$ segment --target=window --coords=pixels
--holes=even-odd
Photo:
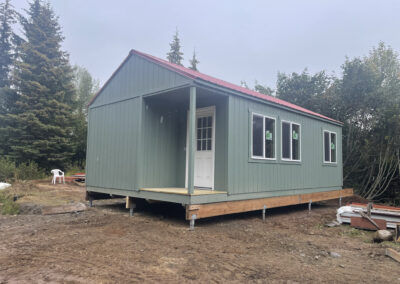
[[[323,134],[323,143],[324,153],[323,151],[324,157],[324,162],[327,163],[336,163],[337,161],[337,144],[336,133],[334,132],[328,131],[324,131]]]
[[[276,142],[275,133],[275,118],[265,116],[256,114],[252,114],[252,157],[260,159],[275,159],[275,140]]]
[[[209,117],[201,117],[197,118],[197,151],[208,151],[212,150],[212,116],[207,116]]]
[[[301,147],[301,136],[300,125],[292,122],[282,121],[281,130],[282,128],[282,140],[281,144],[282,154],[282,160],[300,161],[301,157],[300,151]]]

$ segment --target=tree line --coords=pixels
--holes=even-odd
[[[64,169],[73,166],[84,167],[86,152],[87,114],[86,106],[88,102],[98,88],[98,84],[84,67],[70,66],[68,53],[62,50],[61,45],[64,39],[57,17],[49,4],[38,0],[30,2],[25,16],[16,11],[9,0],[5,0],[0,6],[0,156],[16,163],[21,164],[33,161],[41,168],[48,170],[52,168],[60,168]],[[17,24],[22,28],[22,35],[15,34],[13,27]]]

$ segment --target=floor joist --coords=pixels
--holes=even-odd
[[[232,201],[213,203],[194,205],[186,205],[186,219],[190,220],[195,213],[196,219],[229,214],[252,211],[258,210],[262,210],[265,205],[268,209],[272,208],[307,203],[311,201],[315,202],[351,196],[353,195],[353,189],[351,188],[322,192],[311,193],[294,195],[275,197],[256,199],[236,201]]]

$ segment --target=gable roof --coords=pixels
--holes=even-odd
[[[293,110],[326,120],[340,124],[344,124],[341,122],[333,119],[299,106],[283,100],[277,98],[273,96],[263,94],[228,82],[193,70],[170,62],[145,53],[132,49],[127,57],[124,61],[113,74],[110,78],[92,99],[89,104],[90,105],[100,93],[104,87],[105,87],[115,74],[122,66],[133,53],[147,59],[152,62],[160,65],[168,69],[178,73],[190,79],[204,81],[220,87],[232,90],[237,92],[264,100]]]

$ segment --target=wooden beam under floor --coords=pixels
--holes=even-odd
[[[299,204],[309,203],[310,201],[315,202],[343,197],[348,197],[353,195],[353,188],[348,188],[344,189],[322,192],[310,193],[294,195],[275,197],[236,201],[231,201],[194,205],[186,205],[186,219],[190,220],[192,215],[196,214],[196,219],[229,214],[252,211],[262,210],[266,205],[268,209],[276,207],[280,207]]]

